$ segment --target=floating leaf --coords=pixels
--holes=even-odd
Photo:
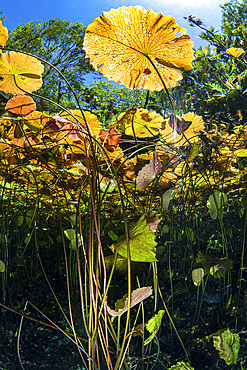
[[[112,193],[116,188],[117,184],[115,180],[113,179],[111,179],[107,177],[102,177],[100,183],[100,188],[102,192]]]
[[[182,126],[178,130],[178,124],[172,128],[170,122],[170,117],[164,121],[160,127],[160,133],[165,140],[169,143],[176,143],[177,146],[188,145],[188,140],[192,139],[195,144],[199,139],[198,132],[204,129],[204,122],[201,116],[198,116],[192,112],[187,113],[180,116],[176,116],[176,120],[181,123]],[[185,127],[182,129],[183,124]]]
[[[210,195],[210,196],[207,202],[207,206],[209,210],[210,216],[214,219],[218,218],[217,217],[217,216],[222,217],[223,211],[223,207],[227,202],[227,197],[223,192],[217,191],[214,194]]]
[[[213,340],[214,347],[219,351],[219,354],[220,358],[224,359],[227,365],[233,365],[237,363],[238,358],[238,354],[240,347],[240,338],[238,334],[234,334],[230,332],[229,328],[227,329],[222,331],[222,330],[216,333],[212,336]]]
[[[4,272],[5,270],[5,264],[1,259],[0,261],[0,273]]]
[[[23,95],[17,95],[8,100],[8,101],[5,107],[5,109],[10,111],[10,112],[22,115],[26,115],[36,110],[36,104],[31,96]]]
[[[11,51],[6,53],[2,53],[0,56],[0,90],[6,93],[10,93],[14,95],[19,94],[27,93],[31,93],[39,89],[42,85],[42,80],[41,76],[45,67],[34,57],[17,52]]]
[[[100,137],[99,137],[101,141],[104,146],[108,151],[113,152],[118,145],[121,137],[121,133],[120,135],[114,128],[112,128],[109,130],[102,129],[100,133]]]
[[[155,256],[156,250],[155,233],[152,232],[148,226],[146,220],[145,215],[142,215],[140,219],[130,228],[129,233],[129,241],[131,261],[140,262],[152,262],[157,261]],[[126,235],[122,235],[124,236],[119,237],[117,241],[114,245],[114,247],[117,253],[126,258],[128,258],[126,239]]]
[[[8,32],[7,28],[2,25],[2,21],[0,21],[0,47],[3,47],[6,42],[8,39]],[[1,50],[0,52],[1,54]]]
[[[148,286],[150,287],[145,287],[139,288],[135,290],[131,293],[130,302],[130,308],[138,304],[151,295],[152,295],[152,287]],[[122,300],[118,301],[117,307],[121,307],[123,308],[119,308],[117,312],[109,308],[109,306],[107,306],[107,310],[110,315],[113,316],[120,316],[128,310],[128,299],[127,295],[125,295]]]
[[[219,263],[216,264],[210,267],[210,269],[209,273],[216,278],[219,278],[225,276],[229,271],[232,267],[232,261],[226,257],[224,258],[218,260],[220,260]]]
[[[162,168],[162,164],[158,157],[158,155],[155,151],[153,154],[154,158],[140,170],[137,176],[136,180],[137,186],[138,186],[140,190],[144,190],[152,181],[155,177],[161,173]]]
[[[87,111],[80,112],[82,111],[79,110],[70,110],[71,114],[69,114],[66,112],[60,113],[59,116],[60,118],[68,120],[67,123],[71,122],[77,124],[78,126],[77,128],[82,131],[87,132],[87,128],[86,123],[86,121],[89,127],[90,131],[90,132],[94,137],[98,137],[102,128],[97,116]],[[56,115],[56,120],[60,122],[63,122],[59,120],[58,120],[57,116]]]
[[[226,52],[228,55],[235,57],[238,57],[242,55],[245,51],[241,48],[235,48],[234,47],[227,49]]]
[[[153,137],[159,133],[159,129],[164,121],[163,117],[154,111],[149,111],[145,109],[132,107],[118,116],[118,121],[111,126],[119,130],[126,135],[133,136],[137,138],[144,138]],[[150,146],[150,151],[152,148]]]
[[[84,48],[86,51],[86,56],[97,70],[105,76],[132,89],[147,89],[151,91],[163,89],[163,85],[157,72],[154,67],[155,66],[165,83],[167,88],[175,87],[178,81],[182,79],[182,72],[178,69],[192,70],[191,63],[194,59],[193,43],[188,35],[185,35],[186,30],[177,25],[174,18],[169,15],[165,16],[160,13],[158,14],[151,10],[145,10],[142,6],[128,7],[123,6],[117,9],[112,9],[108,12],[104,12],[100,17],[95,19],[87,28],[84,40]],[[183,34],[179,37],[174,36],[179,32]]]
[[[159,310],[158,313],[149,320],[146,326],[146,329],[149,331],[150,335],[144,342],[144,345],[146,345],[151,342],[151,341],[154,337],[158,331],[160,327],[163,316],[165,312],[164,310]]]
[[[192,271],[192,279],[195,286],[200,286],[200,285],[202,281],[204,276],[204,272],[203,268],[197,268]]]
[[[25,116],[22,122],[31,130],[35,132],[38,132],[39,130],[44,128],[45,126],[50,120],[51,119],[49,115],[45,113],[37,111],[33,111],[33,112]]]

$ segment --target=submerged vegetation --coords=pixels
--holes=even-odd
[[[64,369],[238,369],[246,367],[246,264],[245,255],[247,214],[246,209],[246,186],[247,130],[245,122],[247,25],[238,22],[247,4],[232,1],[223,6],[223,34],[206,29],[200,20],[188,16],[190,23],[203,29],[203,36],[217,49],[194,49],[194,43],[171,15],[165,16],[139,6],[121,7],[102,14],[84,30],[80,23],[69,27],[69,35],[78,34],[74,44],[76,57],[71,63],[71,48],[55,50],[56,42],[63,45],[70,41],[56,39],[53,26],[62,27],[58,19],[45,25],[42,36],[50,49],[37,44],[40,28],[32,24],[15,31],[9,39],[7,28],[0,21],[0,88],[3,107],[0,118],[0,224],[1,332],[2,342],[0,363],[3,369],[16,369],[15,363],[23,369],[45,368]],[[87,87],[74,76],[91,70],[90,62],[104,77],[126,86],[119,88],[100,81]],[[18,33],[31,27],[35,30],[32,48],[18,43]],[[51,50],[54,56],[53,60],[47,60]]]

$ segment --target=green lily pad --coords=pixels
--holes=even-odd
[[[140,262],[152,262],[157,261],[156,256],[155,258],[156,250],[155,233],[151,231],[148,225],[146,220],[145,215],[142,215],[140,219],[130,228],[129,233],[129,241],[131,261]],[[115,251],[125,258],[128,258],[126,239],[125,235],[119,237],[117,241],[114,245]]]

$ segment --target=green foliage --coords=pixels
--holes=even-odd
[[[233,365],[237,363],[238,358],[238,354],[240,347],[240,338],[238,334],[232,334],[228,327],[228,329],[224,330],[220,330],[220,331],[212,335],[214,347],[219,351],[219,356],[224,359],[227,365]]]
[[[130,304],[128,304],[128,294],[124,295],[121,299],[117,300],[115,304],[115,311],[107,307],[108,312],[112,317],[120,316],[126,312],[128,311],[128,305],[129,305],[131,309],[133,307],[141,302],[147,298],[152,294],[152,288],[150,287],[143,287],[135,290],[131,293],[130,300]]]
[[[3,21],[4,20],[6,16],[3,12],[4,11],[0,10],[0,21]]]
[[[170,367],[169,370],[194,370],[193,366],[192,368],[190,364],[183,361],[180,362],[177,362],[177,364]]]
[[[67,109],[77,106],[65,80],[51,66],[45,65],[45,73],[29,70],[8,68],[8,52],[4,50],[0,57],[1,67],[7,69],[7,73],[0,72],[0,86],[3,92],[11,93],[10,87],[15,88],[17,79],[26,81],[30,91],[34,91],[32,78],[44,83],[40,94],[62,105],[61,110],[51,106],[58,113],[36,110],[22,115],[23,102],[11,108],[7,107],[0,119],[0,227],[0,268],[4,297],[11,297],[14,306],[20,312],[19,296],[33,295],[33,285],[46,281],[57,306],[48,297],[46,302],[41,298],[45,314],[49,309],[57,321],[50,330],[58,329],[76,344],[86,369],[106,367],[113,369],[158,366],[160,347],[157,332],[161,329],[161,340],[167,354],[167,368],[177,361],[176,346],[181,344],[189,362],[179,362],[170,369],[192,369],[187,352],[169,312],[172,312],[186,338],[190,353],[194,352],[196,344],[191,335],[197,331],[202,338],[215,325],[242,326],[236,318],[239,301],[245,302],[245,292],[240,291],[245,271],[244,262],[247,218],[246,213],[246,170],[247,136],[244,116],[233,117],[237,106],[243,110],[245,95],[246,52],[234,58],[229,51],[229,47],[244,48],[245,25],[236,24],[238,41],[232,38],[230,20],[226,19],[221,34],[204,28],[201,22],[196,22],[203,30],[211,45],[198,50],[193,73],[187,73],[180,85],[164,98],[164,92],[154,93],[126,89],[103,81],[97,81],[86,88],[83,78],[91,68],[85,59],[82,44],[85,29],[81,25],[55,19],[43,24],[33,22],[21,26],[12,33],[8,46],[29,51],[53,63],[71,83],[83,108]],[[238,361],[239,337],[223,330],[213,335],[215,345],[227,363],[234,364]],[[194,110],[209,118],[215,112],[231,122],[231,127],[212,124],[210,128]],[[16,63],[22,65],[24,53],[14,53]],[[144,68],[144,79],[152,78],[150,68]],[[167,329],[170,321],[179,341]],[[118,326],[108,318],[108,314],[118,318]],[[234,314],[224,315],[227,310],[234,309],[233,304],[237,306]],[[145,322],[150,335],[144,342]],[[40,109],[49,105],[38,99]],[[160,220],[164,226],[156,231]],[[166,311],[169,323],[162,317]],[[127,57],[119,61],[129,64]],[[155,294],[142,304],[143,300],[153,295],[151,285]],[[64,317],[57,320],[57,311]],[[238,99],[231,106],[231,98]],[[225,13],[230,15],[230,11],[226,6]],[[186,112],[190,106],[194,112]]]
[[[246,105],[247,99],[245,91],[247,82],[246,64],[247,65],[246,53],[240,57],[235,59],[227,54],[226,50],[231,47],[247,49],[246,29],[247,9],[245,0],[240,3],[235,0],[222,5],[222,21],[221,32],[217,31],[213,28],[208,29],[204,27],[202,21],[198,20],[194,17],[190,16],[188,20],[191,25],[199,27],[203,31],[200,37],[210,43],[205,48],[200,47],[196,52],[196,59],[194,63],[194,69],[193,73],[182,81],[181,86],[191,95],[188,95],[188,102],[190,109],[194,109],[205,118],[209,118],[214,117],[218,122],[221,120],[228,122],[235,119],[238,123],[238,118],[235,118],[238,110],[242,110],[243,118],[246,119],[246,114],[242,107]]]
[[[146,328],[150,334],[148,338],[144,341],[144,345],[146,345],[151,342],[151,341],[155,336],[160,328],[162,319],[165,312],[164,310],[159,310],[159,312],[151,318],[148,322],[146,326]]]
[[[129,234],[129,243],[130,255],[131,261],[138,262],[153,262],[157,260],[155,256],[156,250],[155,233],[152,232],[147,224],[146,218],[144,214],[130,229]],[[128,251],[126,236],[124,235],[119,237],[117,241],[114,245],[114,247],[117,253],[126,258],[128,258],[128,254],[127,249]]]
[[[89,86],[85,86],[83,98],[85,99],[83,105],[88,109],[96,113],[100,120],[100,121],[109,125],[114,118],[121,112],[126,110],[132,106],[136,104],[138,106],[143,106],[145,102],[146,94],[148,94],[144,91],[130,90],[112,83],[109,83],[102,79],[94,81]]]

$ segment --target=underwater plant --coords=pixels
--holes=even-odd
[[[84,49],[94,68],[103,75],[134,90],[144,89],[148,91],[145,107],[137,104],[116,115],[107,122],[100,122],[97,110],[93,112],[82,109],[81,101],[63,73],[50,63],[29,53],[4,47],[8,37],[7,29],[0,23],[0,90],[8,100],[0,119],[0,142],[1,232],[0,267],[3,297],[0,303],[6,316],[10,312],[21,316],[17,345],[20,365],[24,369],[25,363],[21,349],[24,322],[32,321],[49,330],[61,333],[78,349],[79,359],[83,369],[162,368],[164,360],[166,368],[192,369],[196,362],[194,353],[201,339],[193,338],[208,334],[205,322],[210,321],[204,303],[218,307],[222,316],[231,308],[236,310],[244,294],[240,287],[243,281],[246,231],[246,174],[247,140],[245,124],[237,124],[232,131],[224,123],[218,125],[211,120],[207,122],[193,110],[177,114],[171,91],[193,67],[194,55],[193,42],[171,15],[165,16],[139,6],[122,7],[104,13],[87,27],[84,40]],[[46,64],[66,83],[77,109],[71,109],[36,93],[43,84],[42,76]],[[239,334],[233,334],[228,330],[213,335],[214,345],[227,364],[236,364],[239,359]],[[167,94],[167,112],[157,112],[148,108],[149,92],[162,90]],[[45,292],[44,280],[48,290],[46,301],[38,299],[37,291],[32,294],[29,284],[41,284],[40,290]],[[44,112],[37,110],[35,98],[44,99],[51,109]],[[25,300],[20,286],[19,293],[12,288],[19,279],[28,292]],[[237,59],[244,53],[234,48],[228,48],[225,53]],[[234,230],[231,218],[233,214],[241,228]],[[230,356],[224,352],[229,340],[232,347]],[[229,320],[230,329],[241,332],[239,327]],[[174,340],[179,349],[179,359],[173,352]],[[239,243],[235,256],[233,232]],[[217,315],[217,326],[224,325]]]

